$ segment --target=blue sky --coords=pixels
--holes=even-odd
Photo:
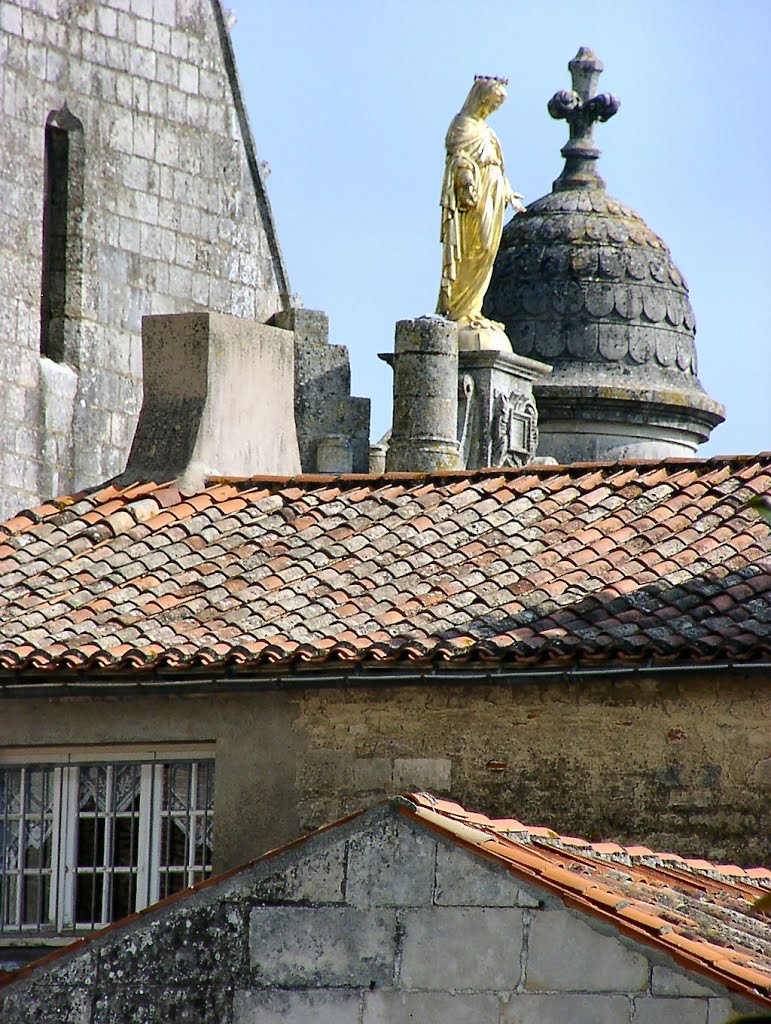
[[[560,170],[567,126],[550,118],[545,104],[556,90],[570,87],[567,64],[582,44],[593,48],[605,65],[599,88],[621,98],[620,113],[594,131],[603,155],[598,166],[611,194],[637,211],[668,245],[688,284],[696,316],[700,377],[708,393],[727,407],[727,419],[698,454],[753,452],[771,448],[771,147],[769,128],[771,0],[619,0],[527,2],[512,0],[383,0],[379,4],[349,0],[241,0],[231,35],[259,157],[270,166],[268,190],[291,286],[305,306],[329,312],[331,341],[350,347],[354,393],[372,398],[372,441],[390,426],[391,372],[376,356],[393,348],[394,321],[434,311],[440,268],[438,196],[444,160],[443,138],[476,73],[509,76],[509,98],[490,121],[501,139],[509,178],[528,203],[547,193]]]

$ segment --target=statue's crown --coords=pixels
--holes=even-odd
[[[480,75],[475,75],[475,81],[487,81],[496,82],[505,86],[509,84],[508,78],[496,76]]]

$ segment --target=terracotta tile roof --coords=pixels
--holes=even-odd
[[[40,675],[52,671],[156,669],[178,673],[199,668],[286,670],[330,666],[392,667],[402,663],[450,668],[489,664],[515,669],[659,663],[681,664],[768,659],[771,652],[771,543],[768,526],[745,502],[757,493],[771,493],[771,454],[767,456],[593,464],[441,474],[212,480],[200,494],[183,495],[173,483],[112,484],[22,512],[0,527],[0,670]]]
[[[547,827],[526,825],[515,819],[493,819],[427,793],[407,793],[390,801],[392,809],[473,851],[506,866],[516,878],[556,895],[569,907],[597,917],[632,939],[662,950],[684,968],[699,973],[762,1004],[771,1006],[771,925],[769,915],[751,910],[754,903],[771,888],[771,870],[685,859],[674,853],[655,852],[645,847],[592,842],[572,836],[562,836]],[[364,816],[361,810],[246,863],[208,879],[58,949],[13,974],[0,975],[0,987],[24,977],[41,966],[67,956],[101,937],[186,899],[204,889],[213,888],[264,861],[307,844],[312,839]]]
[[[493,819],[465,810],[461,805],[423,793],[407,794],[397,802],[402,812],[479,853],[504,863],[516,877],[547,889],[571,907],[604,919],[630,938],[664,950],[686,969],[697,971],[734,990],[771,1005],[771,926],[768,915],[751,912],[752,904],[771,888],[771,871],[685,859],[673,853],[656,853],[644,847],[623,847],[613,843],[594,843],[574,837],[561,836],[549,829],[530,827],[512,819]]]

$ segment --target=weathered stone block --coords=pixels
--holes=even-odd
[[[523,938],[523,911],[514,909],[482,908],[434,908],[405,912],[402,946],[401,981],[406,988],[433,990],[456,989],[513,989],[520,981],[520,960]],[[474,956],[469,958],[469,949],[474,950]]]
[[[91,989],[70,987],[53,984],[46,984],[39,986],[25,987],[7,996],[1,1009],[3,1024],[28,1024],[32,1021],[56,1021],[56,1024],[90,1024],[93,995]]]
[[[360,995],[356,992],[342,991],[331,989],[321,989],[313,991],[236,991],[234,995],[233,1014],[233,1024],[331,1024],[359,1024]]]
[[[326,344],[329,337],[329,325],[328,316],[324,311],[307,309],[300,307],[293,307],[277,312],[271,319],[271,324],[283,329],[293,331],[298,342],[305,342],[309,341]]]
[[[330,790],[341,788],[350,784],[350,758],[343,752],[327,748],[310,750],[302,762],[297,765],[296,785],[302,793],[323,796],[330,796]],[[319,822],[314,828],[323,823]]]
[[[163,984],[154,987],[130,984],[107,988],[100,993],[93,1006],[93,1018],[88,1019],[96,1024],[168,1024],[173,1021],[188,1024],[209,1024],[213,1021],[221,1022],[230,1020],[231,993],[227,988],[208,984],[206,979],[194,976],[184,986],[174,987]],[[53,1024],[54,1018],[45,1018]]]
[[[307,908],[303,907],[254,907],[251,912],[249,946],[253,975],[257,983],[285,986],[299,985],[324,986],[386,986],[392,983],[396,946],[396,920],[394,912],[389,910],[367,910],[350,907]]]
[[[146,926],[135,931],[122,932],[100,951],[100,981],[103,986],[159,987],[184,988],[192,976],[218,976],[223,984],[240,975],[245,968],[243,939],[244,923],[240,907],[214,903],[170,913]]]
[[[345,843],[341,842],[328,849],[301,860],[283,871],[268,875],[257,882],[252,891],[255,898],[266,903],[339,903],[343,901],[344,877]]]
[[[523,995],[513,995],[502,1010],[500,1024],[569,1024],[620,1024],[629,1020],[630,1006],[628,999],[619,995]]]
[[[393,765],[391,759],[374,757],[372,758],[361,758],[356,760],[353,765],[353,786],[356,791],[380,791],[391,790]]]
[[[708,1001],[708,1011],[707,1024],[727,1024],[739,1011],[738,1007],[734,1007],[731,1001],[725,998],[713,998]],[[756,1008],[747,1005],[743,1012],[750,1014],[754,1012]]]
[[[439,842],[437,853],[434,904],[448,906],[503,906],[538,907],[538,900],[518,887],[510,872],[499,866],[480,861],[479,857],[455,846],[450,848]]]
[[[466,995],[454,993],[408,993],[393,991],[376,991],[365,994],[363,1024],[441,1024],[499,1024],[500,999],[493,995]]]
[[[199,486],[207,475],[299,472],[300,464],[293,415],[294,354],[292,336],[279,329],[219,314],[202,313],[146,317],[143,321],[144,359],[144,401],[126,472],[128,479],[185,477],[191,486]]]
[[[350,397],[350,368],[348,352],[345,346],[329,345],[327,339],[328,327],[326,314],[314,310],[290,309],[274,315],[270,323],[295,331],[295,395],[294,410],[303,472],[348,471],[367,472],[370,400]],[[350,453],[336,463],[324,462],[323,440],[337,438],[350,446]]]
[[[22,31],[22,13],[20,8],[5,4],[0,12],[0,26],[4,32],[11,34],[21,35]]]
[[[635,999],[632,1017],[632,1024],[668,1024],[668,1022],[677,1022],[677,1024],[707,1024],[708,1006],[708,999],[682,998],[649,997]]]
[[[430,906],[432,896],[436,840],[424,830],[413,830],[397,822],[388,822],[374,833],[365,833],[352,838],[348,845],[348,863],[346,885],[346,902],[358,906]]]
[[[623,947],[616,937],[602,934],[583,921],[561,910],[546,911],[536,914],[530,926],[525,982],[525,987],[529,990],[560,992],[623,992],[644,991],[648,985],[649,964],[646,958]]]
[[[394,788],[398,790],[415,789],[422,789],[432,792],[440,791],[449,792],[451,781],[451,761],[446,758],[398,758],[394,760],[393,777]]]
[[[713,994],[713,990],[699,983],[694,979],[683,973],[678,972],[662,966],[654,966],[652,970],[651,991],[654,996],[709,996]]]

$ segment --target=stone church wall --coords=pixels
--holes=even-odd
[[[240,96],[228,33],[218,0],[4,0],[0,8],[0,105],[2,109],[0,252],[0,519],[50,496],[105,480],[123,469],[141,399],[141,316],[204,309],[262,321],[288,305],[287,285],[263,183]],[[46,273],[52,332],[45,355],[41,355],[41,283]],[[49,241],[43,240],[45,216]]]

